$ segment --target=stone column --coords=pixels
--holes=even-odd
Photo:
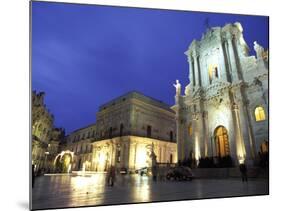
[[[253,131],[249,114],[248,112],[252,112],[248,110],[248,106],[244,96],[243,95],[241,88],[238,91],[237,89],[236,95],[241,99],[238,101],[239,107],[239,111],[241,118],[241,125],[244,127],[242,127],[244,130],[244,147],[246,151],[247,155],[247,160],[250,161],[250,160],[253,161],[256,157],[256,149]]]
[[[236,152],[237,158],[239,162],[244,162],[246,154],[245,152],[244,143],[241,127],[240,121],[239,110],[239,109],[236,103],[234,103],[232,107],[233,111],[234,130],[236,146]]]
[[[181,160],[182,162],[184,155],[184,144],[182,126],[183,114],[181,112],[182,104],[182,100],[181,96],[175,96],[176,100],[176,125],[177,129],[176,133],[177,147],[178,160]]]
[[[115,143],[111,142],[111,165],[114,165],[115,167],[116,163],[116,147]]]
[[[241,78],[239,78],[239,74],[238,72],[239,70],[237,64],[237,58],[236,53],[234,48],[236,47],[233,44],[233,39],[234,39],[233,35],[229,33],[227,37],[227,44],[228,48],[227,48],[229,55],[229,60],[231,61],[229,61],[231,68],[231,72],[233,81],[237,81]]]
[[[194,87],[194,72],[193,65],[193,61],[191,57],[191,56],[188,57],[189,63],[189,79],[192,87],[193,85]]]
[[[183,146],[182,143],[183,139],[182,141],[181,125],[181,119],[178,114],[178,111],[177,113],[176,121],[177,123],[177,147],[178,161],[180,160],[182,161],[183,159],[182,154],[182,150]]]
[[[202,118],[203,120],[203,131],[204,133],[203,132],[204,136],[204,156],[207,157],[208,157],[208,115],[206,111],[204,111],[203,114]]]
[[[130,148],[129,146],[129,168],[130,170],[134,169],[135,165],[136,149],[136,143],[133,142],[129,144]]]
[[[229,76],[228,78],[229,74],[227,68],[227,66],[225,60],[227,58],[225,54],[224,53],[224,45],[222,42],[221,45],[219,52],[220,60],[220,66],[221,70],[218,71],[220,71],[220,75],[223,80],[228,81],[229,81]]]
[[[198,165],[199,158],[201,157],[201,152],[200,148],[201,149],[199,137],[198,122],[199,121],[198,118],[197,113],[194,113],[193,116],[193,124],[194,128],[193,133],[193,149],[194,157],[196,160],[196,165]]]
[[[198,57],[198,56],[195,51],[193,56],[194,66],[195,78],[195,82],[196,86],[200,86],[199,70]]]

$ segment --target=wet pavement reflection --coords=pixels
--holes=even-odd
[[[55,208],[66,207],[85,206],[110,204],[135,203],[141,202],[160,201],[188,199],[209,198],[213,197],[236,196],[247,195],[268,194],[268,180],[264,179],[259,179],[251,180],[247,183],[242,183],[240,179],[223,179],[215,180],[207,179],[182,182],[176,181],[152,181],[151,177],[136,175],[121,175],[117,176],[113,187],[107,186],[106,181],[106,176],[103,172],[90,175],[47,175],[36,178],[35,185],[32,191],[32,195],[33,209]]]

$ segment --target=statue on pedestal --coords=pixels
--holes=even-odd
[[[263,58],[264,48],[260,45],[256,42],[258,41],[255,41],[254,44],[254,49],[256,53],[257,59],[262,59]]]
[[[173,85],[176,89],[176,95],[179,96],[180,96],[181,92],[181,83],[180,85],[179,80],[176,80],[176,84],[173,84]]]

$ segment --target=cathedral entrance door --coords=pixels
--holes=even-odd
[[[230,153],[229,146],[228,133],[225,127],[224,126],[220,126],[215,129],[214,134],[215,139],[216,151],[218,157],[224,157],[229,155]]]

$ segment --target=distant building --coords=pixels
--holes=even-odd
[[[71,169],[76,170],[106,171],[110,165],[114,165],[117,169],[124,168],[132,170],[151,166],[151,157],[152,150],[156,155],[157,162],[162,163],[174,163],[177,161],[176,142],[176,136],[175,131],[176,127],[175,120],[175,112],[167,105],[159,101],[143,95],[137,92],[130,92],[111,101],[101,106],[97,114],[97,123],[77,130],[67,136],[61,148],[69,153],[74,152],[72,158]]]
[[[53,121],[54,123],[54,117],[49,111],[46,107],[44,103],[44,99],[45,93],[43,92],[36,93],[34,90],[32,93],[32,162],[35,166],[35,170],[43,169],[47,170],[47,169],[51,168],[51,161],[53,157],[57,154],[60,141],[64,135],[64,130],[61,128],[54,128]]]
[[[190,83],[185,89],[185,94],[181,95],[177,89],[176,104],[172,108],[176,111],[177,127],[178,159],[183,160],[188,158],[197,159],[207,157],[211,157],[222,158],[230,155],[236,164],[245,162],[252,165],[258,158],[258,152],[262,153],[268,151],[268,54],[256,41],[254,47],[257,56],[249,56],[249,48],[243,37],[243,29],[240,23],[228,24],[223,27],[217,27],[209,28],[200,41],[194,40],[185,53],[187,56],[189,64],[189,79]]]
[[[74,131],[65,137],[64,140],[61,144],[61,151],[65,153],[71,155],[69,160],[65,159],[64,162],[64,165],[67,166],[66,172],[68,170],[77,170],[75,171],[82,170],[89,171],[93,169],[92,166],[92,158],[93,160],[92,153],[93,149],[92,142],[95,141],[96,133],[96,126],[97,125],[93,124],[88,126]],[[64,153],[59,155],[58,158],[63,157]],[[69,167],[70,163],[72,165]],[[58,162],[58,160],[55,161]],[[70,153],[72,152],[73,154]]]

